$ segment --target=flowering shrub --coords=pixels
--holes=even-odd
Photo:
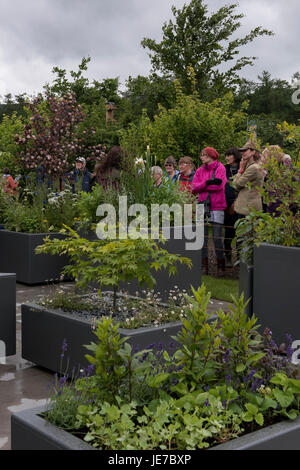
[[[182,330],[175,338],[179,347],[173,356],[160,348],[134,352],[125,338],[121,339],[118,330],[118,325],[114,324],[111,317],[102,318],[95,333],[98,341],[88,346],[90,353],[87,357],[94,367],[93,375],[82,371],[83,376],[70,385],[65,381],[54,395],[52,413],[67,399],[66,405],[69,410],[73,392],[77,405],[79,393],[82,401],[76,409],[72,422],[76,421],[72,432],[84,435],[84,440],[101,449],[135,449],[139,450],[164,449],[173,450],[206,448],[285,418],[295,419],[300,414],[300,381],[294,378],[298,372],[291,363],[291,337],[287,338],[290,346],[277,346],[272,340],[271,330],[266,330],[262,336],[257,331],[258,325],[255,317],[247,319],[243,297],[234,300],[234,305],[228,313],[221,310],[214,315],[207,313],[207,306],[211,296],[202,286],[194,294],[194,298],[188,297],[188,304]],[[51,421],[51,414],[46,417]]]
[[[53,186],[49,189],[45,183],[37,186],[29,186],[24,189],[20,198],[6,198],[6,202],[3,214],[3,221],[6,229],[19,232],[32,233],[41,233],[59,231],[62,227],[64,222],[73,227],[78,215],[76,204],[78,198],[77,194],[72,192],[71,188],[67,187],[62,191],[55,191]]]

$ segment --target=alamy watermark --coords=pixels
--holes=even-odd
[[[291,362],[295,365],[299,365],[300,363],[300,340],[296,340],[292,343],[291,347],[294,351],[291,358]]]
[[[292,103],[296,105],[298,105],[300,102],[300,80],[296,80],[292,85],[292,88],[296,88],[296,89],[292,95]]]
[[[194,213],[192,204],[184,204],[183,206],[175,203],[170,206],[166,204],[151,204],[150,215],[147,206],[140,204],[133,204],[128,207],[128,201],[127,196],[119,196],[119,203],[118,212],[119,216],[117,221],[117,212],[114,206],[108,203],[99,205],[96,212],[97,217],[103,217],[96,227],[96,234],[99,239],[140,239],[159,239],[161,233],[166,240],[170,239],[172,231],[174,231],[173,239],[186,239],[185,250],[198,250],[202,249],[204,241],[204,208],[203,204],[198,204]],[[173,223],[171,223],[171,214],[173,217]]]

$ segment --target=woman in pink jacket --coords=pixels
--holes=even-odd
[[[204,239],[204,243],[202,251],[202,258],[203,274],[208,274],[208,222],[212,223],[213,238],[217,261],[218,275],[223,277],[225,269],[225,262],[223,241],[222,230],[222,226],[224,222],[224,210],[226,209],[225,186],[227,180],[225,167],[222,163],[218,161],[219,155],[217,151],[211,147],[207,147],[200,153],[200,158],[202,162],[202,166],[196,171],[192,185],[192,192],[199,195],[198,203],[203,203],[209,199],[210,205],[209,212],[205,213]]]

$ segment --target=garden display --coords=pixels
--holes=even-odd
[[[172,354],[164,350],[134,350],[125,337],[121,337],[118,328],[111,317],[102,317],[95,330],[96,340],[87,346],[89,366],[79,371],[77,378],[68,371],[56,376],[53,395],[47,407],[30,417],[16,414],[12,419],[13,426],[12,435],[13,448],[43,448],[43,435],[47,437],[48,447],[55,436],[62,436],[61,444],[54,438],[54,448],[88,449],[83,443],[88,443],[91,449],[106,450],[167,450],[218,449],[219,445],[231,440],[233,448],[239,448],[239,437],[243,435],[240,448],[247,448],[247,439],[250,448],[282,448],[277,436],[287,434],[293,448],[299,448],[299,421],[300,383],[296,378],[298,371],[290,361],[292,352],[291,345],[283,352],[276,346],[268,329],[261,336],[257,331],[257,318],[247,318],[243,297],[236,299],[228,312],[219,310],[214,318],[206,312],[210,296],[204,286],[193,292],[193,297],[188,296],[182,328],[174,338],[178,344],[178,349]],[[21,440],[21,432],[25,423],[28,428],[27,438]],[[255,439],[256,430],[262,430],[265,440]],[[75,440],[67,434],[62,434],[62,430],[77,436]],[[41,420],[51,423],[48,431]],[[36,441],[30,429],[31,423],[35,430]],[[67,356],[65,347],[62,353],[62,360]]]

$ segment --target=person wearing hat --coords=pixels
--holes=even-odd
[[[217,261],[218,275],[223,277],[225,269],[225,262],[223,242],[222,231],[222,226],[224,222],[224,210],[226,209],[225,186],[227,180],[226,175],[226,170],[223,164],[218,161],[219,155],[217,151],[211,147],[207,147],[202,150],[200,157],[202,165],[196,172],[192,184],[192,194],[198,194],[198,203],[203,204],[207,209],[205,215],[206,222],[210,222],[212,225],[213,238]],[[204,224],[204,244],[202,250],[202,270],[203,274],[208,274],[208,223]],[[207,203],[209,199],[209,208]]]
[[[92,175],[88,170],[86,167],[86,161],[84,157],[79,157],[76,159],[75,166],[76,167],[75,174],[75,181],[78,181],[78,177],[82,177],[82,191],[86,192],[90,192],[91,191],[91,187]]]
[[[262,198],[259,189],[263,186],[264,174],[259,163],[260,155],[255,143],[249,140],[245,145],[245,146],[239,149],[242,155],[239,172],[234,176],[232,184],[234,188],[239,192],[234,203],[234,211],[241,217],[248,215],[252,209],[262,210]]]

